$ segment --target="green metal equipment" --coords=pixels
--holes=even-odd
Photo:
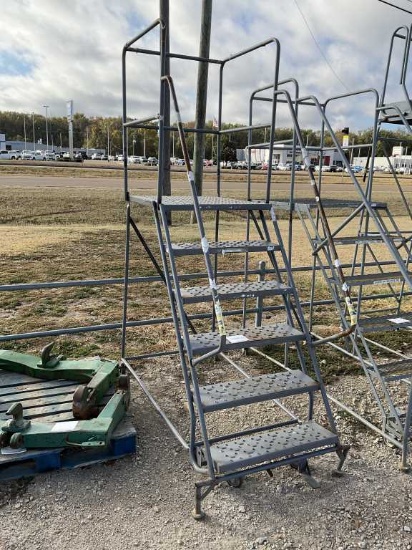
[[[24,448],[47,448],[71,446],[96,447],[108,445],[112,432],[124,416],[130,402],[130,391],[128,374],[121,374],[118,362],[98,358],[75,360],[67,360],[62,356],[51,356],[52,343],[42,350],[41,357],[0,349],[0,368],[38,378],[50,380],[72,380],[81,382],[73,395],[73,421],[47,423],[24,419],[23,406],[20,402],[14,403],[6,413],[13,418],[0,423],[0,449],[10,448],[10,452]],[[102,401],[107,392],[114,387],[115,391],[101,411]]]

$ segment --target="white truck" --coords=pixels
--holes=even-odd
[[[14,150],[0,150],[0,160],[17,160],[21,158],[21,154],[20,151]]]
[[[21,153],[21,159],[24,160],[45,160],[45,153],[41,151],[25,150],[24,149]]]

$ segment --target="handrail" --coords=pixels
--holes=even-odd
[[[184,131],[173,80],[170,75],[165,75],[160,79],[167,82],[171,94],[177,120],[177,126],[187,173],[188,180],[190,185],[192,194],[194,209],[200,234],[202,247],[213,301],[217,324],[220,336],[220,342],[218,347],[210,352],[193,361],[193,366],[204,360],[214,356],[223,351],[226,341],[226,330],[221,305],[209,252],[209,243],[207,239],[203,222],[193,174]]]
[[[350,319],[350,326],[346,329],[336,334],[316,342],[312,345],[318,345],[340,338],[347,336],[354,332],[357,326],[357,315],[356,310],[353,304],[349,287],[346,283],[345,277],[329,224],[322,202],[320,191],[315,179],[313,166],[304,144],[303,138],[290,95],[286,90],[275,90],[273,95],[284,95],[288,105],[296,133],[296,137],[299,143],[302,152],[302,156],[309,175],[311,185],[314,192],[319,214],[321,219],[324,230],[330,244],[330,249],[333,263],[336,269],[345,300]],[[332,136],[335,136],[322,107],[315,96],[310,96],[321,115],[323,122]],[[351,175],[353,176],[348,162],[344,154],[342,159]],[[334,144],[343,155],[343,152],[335,137]],[[300,103],[300,98],[294,102]]]

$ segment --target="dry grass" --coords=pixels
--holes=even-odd
[[[121,189],[81,188],[25,188],[2,188],[2,207],[0,215],[3,254],[0,259],[0,282],[5,284],[93,279],[122,278],[124,269],[124,206]],[[2,334],[26,333],[35,331],[119,322],[122,316],[122,284],[115,285],[3,292],[0,314],[0,330]],[[63,353],[73,356],[97,354],[118,358],[120,347],[120,331],[105,330],[78,335],[57,337]],[[137,320],[171,316],[165,287],[161,283],[142,284],[130,286],[129,319]],[[131,353],[142,353],[175,348],[175,338],[172,324],[164,324],[131,329],[128,340]],[[294,225],[293,265],[311,265],[311,246],[298,220]],[[148,276],[157,272],[135,237],[132,244],[131,275]],[[238,239],[244,236],[245,226],[243,218],[229,214],[222,216],[220,227],[220,239]],[[198,239],[197,227],[188,224],[189,214],[175,215],[172,230],[173,241],[185,241]],[[137,213],[138,224],[160,264],[157,240],[149,209],[142,208]],[[334,308],[323,306],[316,309],[317,328],[326,334],[338,328]],[[4,342],[1,346],[37,352],[44,344],[44,338]],[[179,263],[179,272],[204,272],[203,258],[190,257]],[[296,276],[297,285],[303,299],[308,299],[310,291],[310,273],[301,273]],[[242,258],[232,256],[221,258],[219,269],[243,269]],[[334,369],[341,372],[348,368],[348,362],[335,354]],[[324,282],[318,279],[317,298],[328,297],[328,291]],[[226,195],[239,196],[239,190],[231,189],[229,184],[237,174],[229,174],[224,176],[230,187]],[[405,217],[398,217],[397,221],[404,230],[410,228],[410,220]],[[207,215],[206,228],[212,241],[214,224]],[[336,185],[325,186],[325,195],[335,196]],[[180,184],[184,191],[184,174],[177,174],[176,193]],[[281,219],[280,224],[283,236],[287,238],[287,220]],[[210,303],[190,310],[210,312]],[[334,228],[343,218],[336,216],[329,220]],[[278,190],[274,194],[279,198],[287,198],[287,192]],[[342,253],[341,262],[351,261],[351,255]],[[320,352],[329,362],[330,350],[325,349]],[[391,199],[396,209],[399,202],[394,195]],[[253,257],[255,264],[266,256]],[[397,342],[395,337],[395,346],[402,346],[405,341]],[[382,251],[381,258],[387,259],[387,252]],[[356,198],[350,193],[344,198],[351,199]],[[205,322],[199,322],[198,327],[205,326]],[[241,317],[237,316],[234,322],[240,322]],[[347,228],[348,235],[355,228]]]

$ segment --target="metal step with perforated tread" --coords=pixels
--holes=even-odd
[[[350,286],[372,285],[383,284],[390,284],[401,283],[405,280],[401,273],[398,270],[397,272],[367,273],[355,275],[347,276],[345,278],[346,283]]]
[[[355,236],[348,236],[336,237],[333,239],[335,245],[344,245],[355,244],[359,245],[366,244],[385,244],[385,243],[382,237],[379,233],[374,233],[372,234],[367,234]],[[405,238],[399,235],[391,235],[387,234],[393,242],[401,242],[405,241]]]
[[[294,370],[277,373],[273,373],[232,381],[218,383],[199,387],[202,408],[206,412],[210,412],[253,403],[260,402],[271,399],[278,399],[289,396],[319,390],[319,384],[300,370]]]
[[[408,358],[397,361],[390,362],[383,364],[377,365],[377,369],[382,377],[387,381],[391,381],[408,378],[412,378],[412,358]]]
[[[312,421],[304,423],[260,432],[244,437],[212,444],[210,448],[212,458],[217,473],[225,473],[283,458],[296,456],[298,459],[300,454],[331,447],[338,445],[338,436]]]
[[[247,240],[231,240],[227,241],[208,242],[208,252],[211,254],[221,254],[253,252],[264,252],[277,251],[281,249],[279,245],[269,241],[259,240],[245,241]],[[193,243],[172,243],[172,250],[175,256],[198,255],[203,254],[203,249],[200,242]]]
[[[292,293],[291,287],[277,281],[254,281],[256,282],[238,283],[217,285],[217,291],[221,300],[227,300],[239,298],[250,298],[265,297],[277,295],[283,295]],[[187,304],[192,303],[212,301],[212,295],[210,287],[206,286],[198,286],[196,287],[181,288],[181,294],[183,302]]]
[[[412,326],[412,313],[399,313],[401,314],[388,316],[363,318],[359,319],[358,324],[359,329],[362,333],[375,332],[383,332],[401,329],[410,329]]]
[[[250,210],[271,210],[272,204],[262,201],[249,201],[216,196],[197,196],[200,210],[226,211],[237,210],[235,211]],[[162,205],[166,211],[183,211],[181,210],[193,211],[194,207],[194,201],[192,196],[163,196],[161,200]],[[135,196],[130,196],[130,201],[144,205],[150,205],[157,204],[157,196]]]
[[[268,345],[274,345],[305,340],[305,335],[300,331],[285,323],[227,331],[225,350],[239,349],[253,347],[260,347]],[[192,351],[194,355],[207,353],[218,347],[220,342],[220,336],[218,332],[210,332],[208,333],[201,333],[190,336],[190,343]]]

